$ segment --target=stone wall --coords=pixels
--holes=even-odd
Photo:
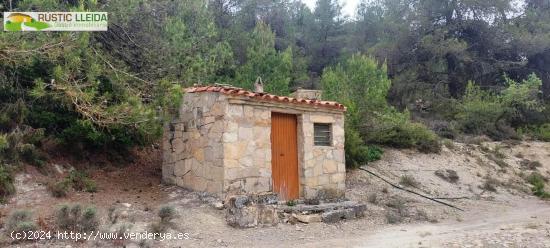
[[[301,183],[303,187],[303,197],[307,199],[312,199],[317,198],[326,199],[339,198],[345,195],[345,171],[344,134],[344,115],[339,113],[308,112],[301,115],[299,119],[299,123],[302,129],[301,131],[303,140],[298,142],[304,145],[299,146],[299,154],[303,155],[301,166],[303,173],[301,177]],[[332,128],[332,146],[314,146],[314,123],[330,123]]]
[[[227,104],[227,112],[224,122],[226,127],[223,137],[225,177],[224,184],[224,191],[233,193],[254,192],[267,192],[272,190],[271,177],[271,145],[270,141],[271,123],[271,111],[267,108],[238,104]]]
[[[225,95],[214,93],[202,93],[198,94],[184,94],[183,103],[179,111],[179,116],[165,127],[163,142],[163,178],[164,182],[199,191],[205,191],[221,195],[223,188],[224,172],[222,135],[225,128],[223,118],[225,114],[227,102]]]

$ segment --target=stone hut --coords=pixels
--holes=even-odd
[[[280,199],[298,199],[340,198],[345,194],[344,114],[346,109],[342,104],[314,99],[299,98],[299,92],[295,94],[298,98],[273,95],[261,92],[253,92],[233,87],[216,85],[191,87],[186,90],[178,117],[165,127],[163,142],[163,161],[162,172],[164,182],[199,191],[205,191],[224,197],[229,194],[277,192]]]

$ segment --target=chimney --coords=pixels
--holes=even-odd
[[[261,77],[258,77],[255,82],[254,85],[254,92],[258,93],[262,93],[264,92],[263,87],[263,83]]]
[[[290,94],[291,97],[304,99],[315,100],[319,100],[321,99],[322,91],[320,90],[315,90],[298,88],[296,91]]]

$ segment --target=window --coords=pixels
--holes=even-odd
[[[319,146],[331,146],[332,137],[331,130],[332,132],[331,125],[332,124],[320,123],[314,123],[314,145]]]

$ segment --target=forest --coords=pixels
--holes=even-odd
[[[312,10],[299,0],[42,0],[5,0],[0,5],[1,11],[105,11],[109,13],[109,31],[103,32],[0,32],[0,178],[8,186],[11,172],[19,161],[40,166],[47,161],[48,155],[42,148],[54,146],[84,154],[91,151],[123,152],[132,147],[156,144],[162,133],[162,127],[176,111],[184,88],[192,85],[221,83],[251,89],[257,77],[262,77],[266,91],[274,94],[287,95],[296,88],[323,89],[323,99],[340,101],[347,106],[346,131],[346,161],[352,168],[379,158],[384,146],[414,148],[424,152],[439,152],[441,142],[466,136],[484,135],[494,140],[529,138],[550,141],[550,0],[494,0],[362,0],[353,16],[343,16],[341,3],[334,0],[318,0]],[[5,196],[12,190],[6,185],[0,193]]]

